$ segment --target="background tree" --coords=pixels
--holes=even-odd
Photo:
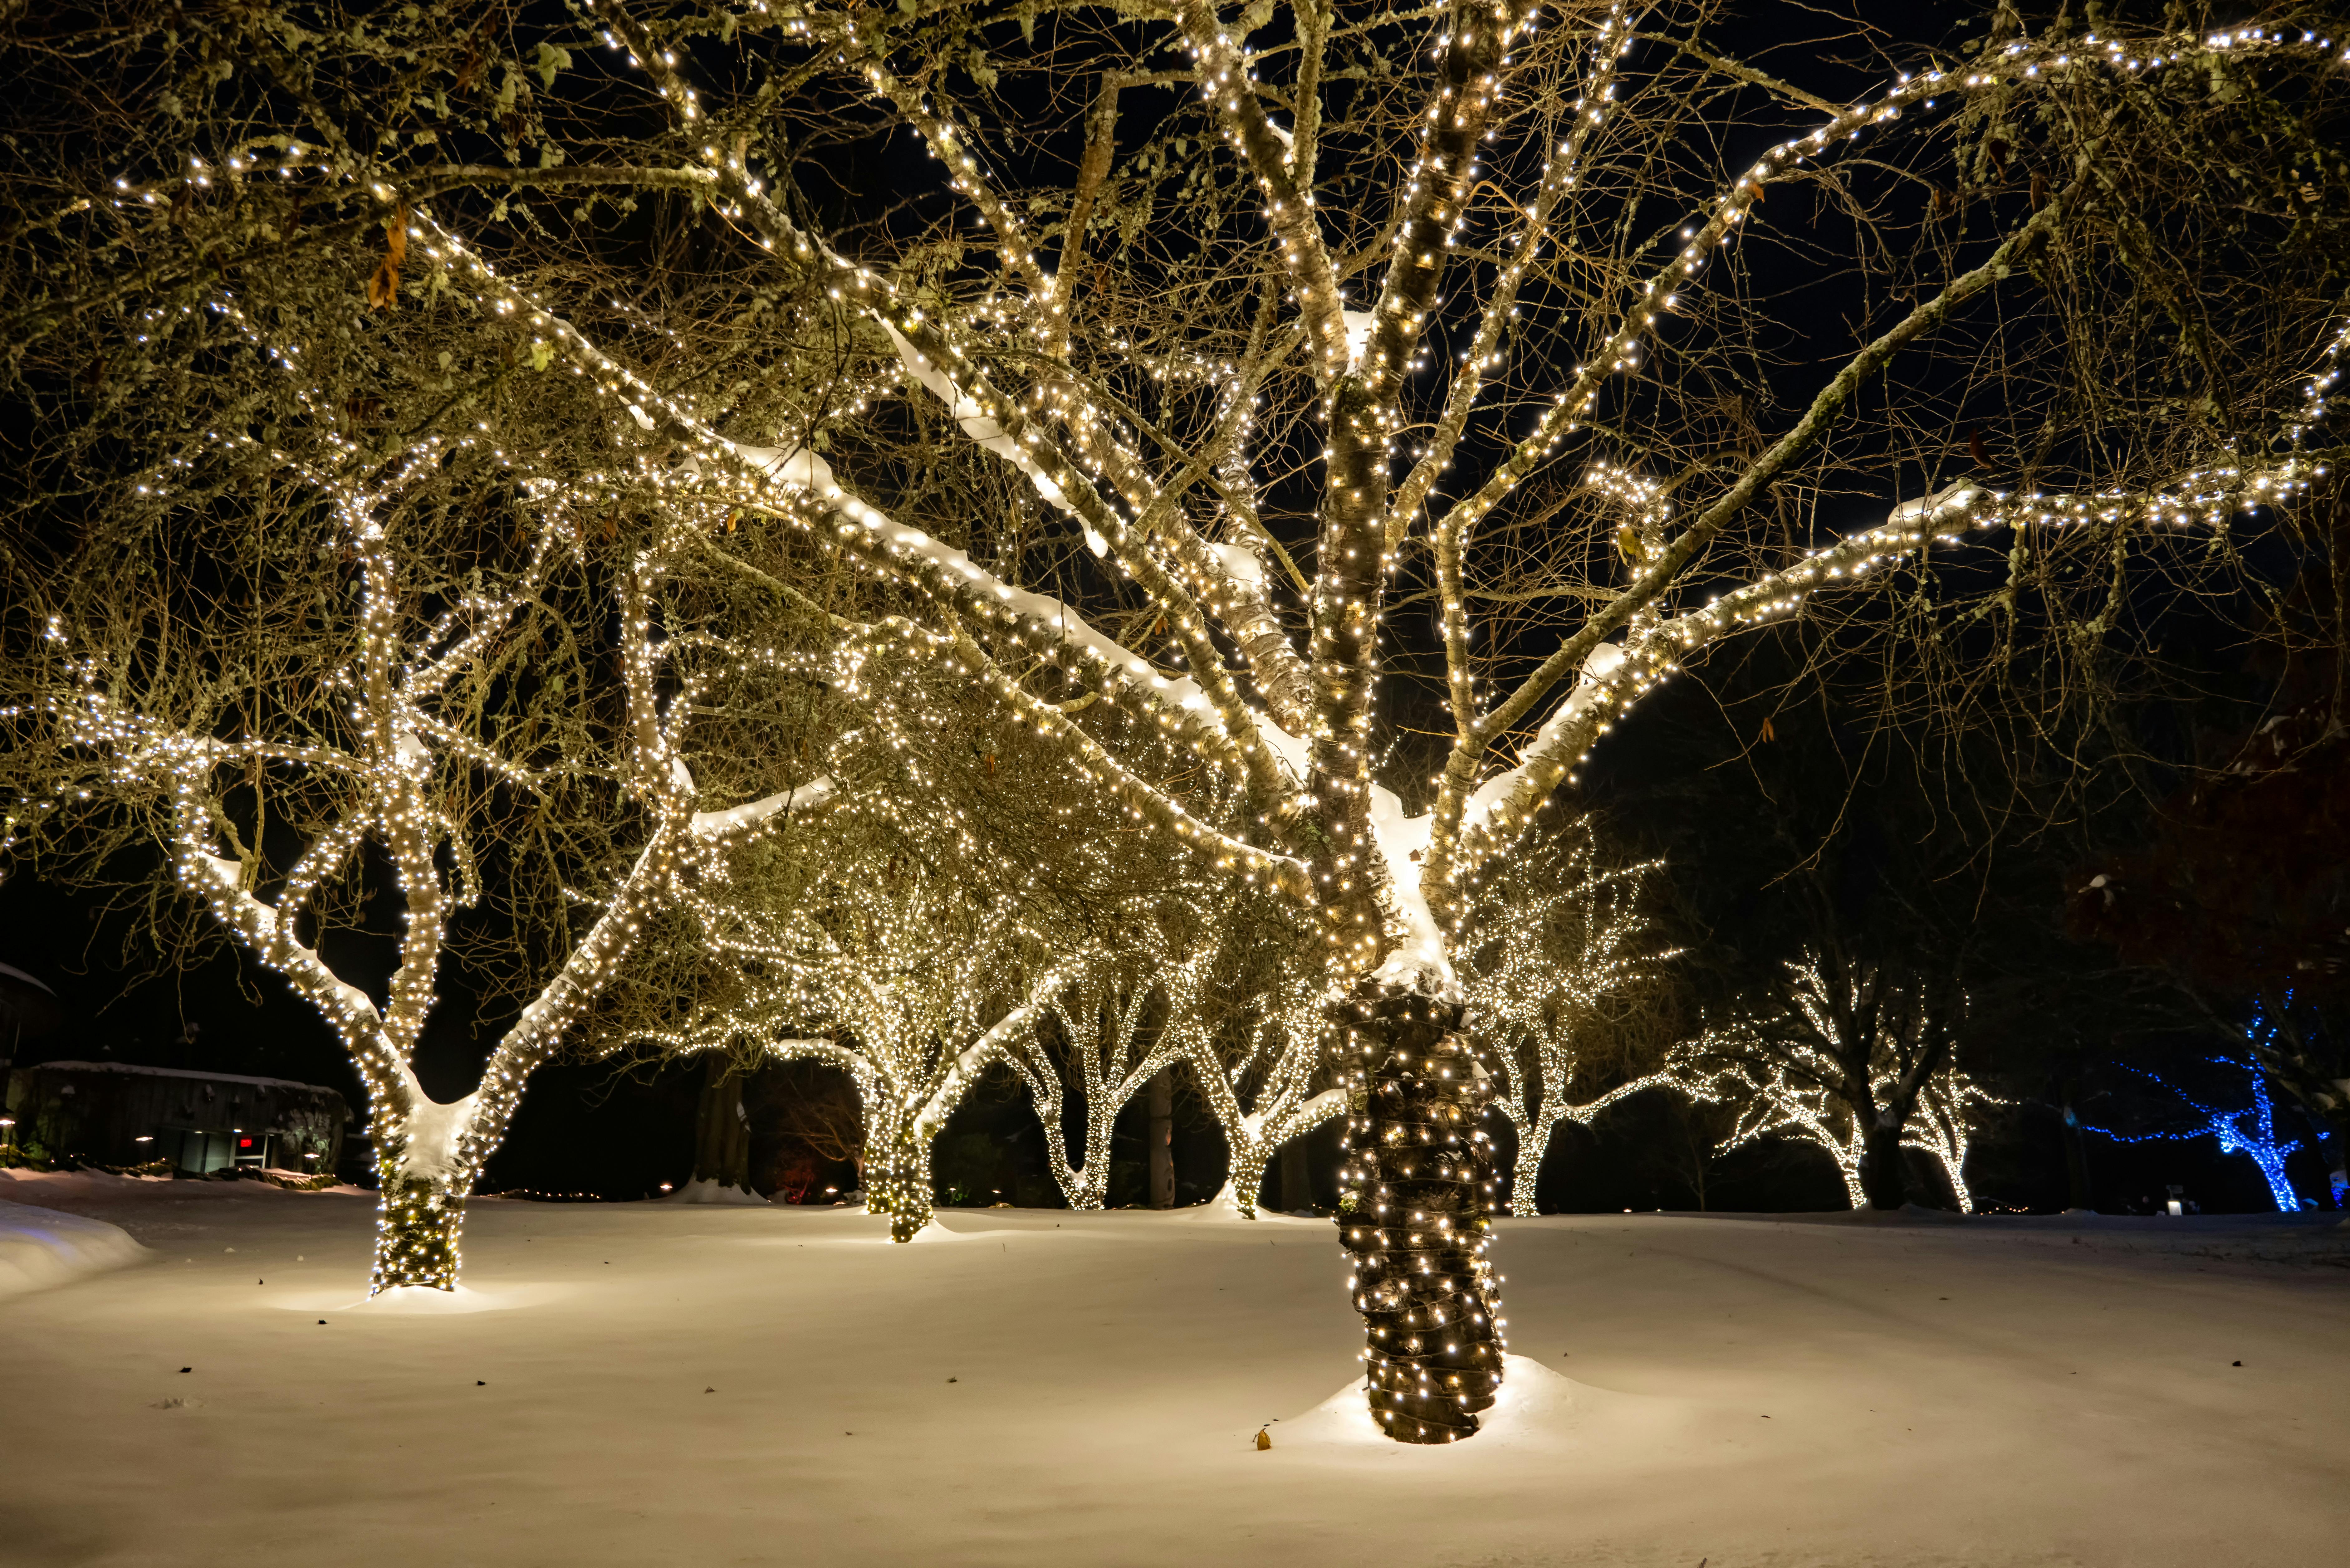
[[[2339,1020],[2350,988],[2350,868],[2337,847],[2350,838],[2350,711],[2344,706],[2345,644],[2334,642],[2342,612],[2345,510],[2333,495],[2329,557],[2295,581],[2255,650],[2249,689],[2224,704],[2177,769],[2185,781],[2149,812],[2138,840],[2095,857],[2071,878],[2069,911],[2075,932],[2111,944],[2124,961],[2160,971],[2193,1000],[2210,1031],[2234,1033],[2248,1001],[2263,1021],[2246,1044],[2272,1084],[2304,1109],[2325,1136],[2335,1192],[2350,1185],[2350,1050]]]
[[[1009,1060],[1024,1083],[1042,1124],[1049,1171],[1072,1210],[1100,1210],[1109,1198],[1115,1124],[1123,1106],[1170,1065],[1180,1049],[1169,1013],[1197,997],[1199,988],[1177,971],[1202,960],[1173,958],[1156,929],[1156,910],[1131,909],[1121,930],[1102,932],[1067,986],[1049,1002],[1057,1030],[1034,1031]],[[1068,1101],[1074,1100],[1084,1119],[1079,1160],[1072,1164],[1064,1118]]]
[[[1964,991],[1936,986],[1882,962],[1855,967],[1843,958],[1808,954],[1733,1020],[1708,1030],[1677,1065],[1690,1092],[1736,1107],[1737,1123],[1719,1149],[1769,1137],[1791,1137],[1814,1144],[1835,1160],[1853,1208],[1895,1209],[1916,1199],[1904,1149],[1918,1148],[1939,1164],[1962,1212],[1973,1208],[1964,1174],[1969,1117],[1991,1100],[1956,1064],[1950,1048],[1953,1028],[1963,1020]]]
[[[1675,1008],[1655,969],[1677,954],[1656,950],[1648,918],[1640,907],[1644,885],[1662,862],[1608,865],[1603,860],[1590,819],[1581,816],[1543,837],[1529,853],[1480,888],[1461,948],[1468,954],[1461,976],[1472,1026],[1487,1043],[1503,1079],[1497,1102],[1517,1133],[1509,1202],[1513,1216],[1535,1216],[1537,1179],[1555,1129],[1562,1119],[1588,1127],[1596,1116],[1635,1093],[1671,1084],[1664,1061],[1678,1035]]]
[[[1252,1220],[1259,1208],[1267,1168],[1284,1149],[1342,1113],[1347,1096],[1330,1081],[1325,1041],[1326,981],[1312,949],[1316,933],[1299,930],[1272,901],[1232,895],[1218,915],[1223,943],[1212,962],[1173,978],[1187,990],[1177,997],[1170,1021],[1200,1092],[1223,1136],[1227,1155],[1226,1182],[1211,1200]]]

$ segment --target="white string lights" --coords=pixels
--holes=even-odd
[[[1009,1061],[1027,1086],[1043,1129],[1049,1170],[1072,1210],[1098,1210],[1107,1202],[1112,1166],[1111,1150],[1116,1117],[1127,1103],[1179,1055],[1179,1032],[1168,1015],[1198,993],[1188,981],[1190,971],[1202,961],[1196,954],[1186,963],[1169,951],[1149,910],[1135,910],[1130,916],[1133,945],[1117,952],[1099,951],[1049,1003],[1060,1023],[1068,1065],[1085,1117],[1078,1164],[1071,1164],[1064,1124],[1063,1065],[1052,1059],[1040,1034],[1032,1031]]]
[[[1325,980],[1316,971],[1278,972],[1261,991],[1212,1016],[1206,994],[1211,980],[1197,963],[1170,978],[1175,1002],[1170,1023],[1200,1089],[1224,1136],[1228,1156],[1227,1181],[1214,1200],[1245,1218],[1254,1218],[1267,1167],[1283,1146],[1342,1114],[1347,1096],[1341,1086],[1313,1087],[1323,1075],[1328,1005]]]
[[[1890,1132],[1890,1147],[1922,1151],[1939,1164],[1962,1212],[1973,1212],[1964,1172],[1972,1115],[2002,1102],[1975,1083],[1949,1055],[1948,1036],[1956,1020],[1929,1017],[1932,1004],[1921,997],[1907,997],[1881,967],[1830,967],[1816,952],[1786,964],[1791,1017],[1773,1019],[1757,1013],[1713,1029],[1676,1054],[1667,1070],[1690,1094],[1737,1106],[1738,1120],[1720,1152],[1767,1137],[1793,1137],[1816,1146],[1835,1162],[1855,1210],[1869,1207],[1865,1168],[1874,1132]]]
[[[277,454],[290,478],[319,494],[339,545],[357,562],[348,660],[309,675],[335,694],[339,732],[322,738],[304,720],[289,720],[294,736],[226,739],[111,691],[124,649],[75,650],[70,630],[53,628],[68,680],[47,702],[63,754],[99,766],[118,791],[154,791],[169,800],[174,830],[169,846],[180,880],[239,941],[320,1011],[348,1053],[369,1094],[381,1196],[370,1290],[457,1285],[465,1199],[518,1106],[524,1084],[609,982],[685,866],[781,821],[789,794],[705,813],[680,754],[695,694],[712,676],[675,663],[677,649],[654,634],[645,607],[663,563],[640,553],[623,579],[619,699],[630,713],[617,762],[646,819],[632,853],[597,894],[598,911],[494,1047],[474,1090],[454,1102],[434,1102],[411,1067],[417,1041],[438,999],[436,982],[452,918],[482,894],[472,826],[449,805],[465,776],[529,794],[546,779],[547,758],[508,753],[502,737],[476,728],[464,694],[500,640],[538,622],[552,563],[578,546],[575,508],[543,486],[530,490],[534,531],[525,562],[501,583],[460,595],[435,613],[382,519],[398,514],[406,491],[442,467],[451,444],[428,440],[369,484]],[[398,962],[381,1003],[336,971],[305,936],[329,886],[364,872],[370,846],[389,864],[402,911]],[[261,845],[240,837],[225,794],[257,773],[338,781],[336,806],[305,830],[305,843],[282,874],[265,866]],[[657,695],[668,684],[689,698],[664,707]],[[824,797],[821,784],[797,792],[803,807]]]
[[[1669,1067],[1629,1075],[1602,1091],[1574,1099],[1578,1082],[1617,1067],[1596,1037],[1614,1033],[1601,1009],[1607,999],[1638,984],[1652,967],[1677,955],[1677,950],[1648,950],[1640,941],[1650,927],[1637,905],[1643,884],[1663,866],[1660,859],[1617,867],[1602,866],[1590,824],[1578,820],[1479,891],[1461,945],[1468,955],[1461,974],[1470,1025],[1492,1054],[1502,1082],[1495,1102],[1514,1127],[1517,1145],[1508,1199],[1513,1216],[1534,1216],[1538,1175],[1557,1123],[1567,1119],[1586,1127],[1601,1113],[1636,1093],[1674,1083]]]
[[[1350,308],[1322,214],[1311,116],[1275,127],[1245,31],[1198,0],[1178,6],[1171,43],[1256,203],[1263,267],[1281,305],[1254,343],[1266,358],[1302,346],[1323,453],[1302,477],[1263,463],[1261,481],[1312,488],[1316,525],[1302,637],[1272,614],[1260,563],[1284,551],[1262,523],[1243,461],[1269,369],[1077,320],[1077,278],[1046,271],[1029,209],[997,187],[972,130],[885,57],[900,37],[864,14],[770,18],[762,5],[730,16],[824,55],[920,133],[1003,266],[980,304],[913,298],[879,268],[846,260],[790,223],[738,149],[720,145],[684,46],[669,50],[610,0],[590,9],[673,115],[687,168],[660,171],[755,236],[779,275],[885,328],[899,369],[966,441],[1010,465],[1081,534],[1182,658],[1180,676],[1104,632],[1064,597],[1035,593],[887,514],[812,455],[738,446],[419,215],[411,265],[529,333],[531,353],[602,400],[619,449],[606,482],[639,486],[708,535],[742,515],[919,591],[940,625],[885,624],[889,653],[976,682],[1064,753],[1084,784],[1206,863],[1310,911],[1335,979],[1370,985],[1343,1003],[1354,1192],[1374,1206],[1440,1168],[1440,1227],[1378,1236],[1364,1299],[1384,1303],[1400,1285],[1390,1261],[1446,1282],[1438,1295],[1406,1295],[1394,1331],[1493,1317],[1481,1227],[1482,1137],[1465,1127],[1487,1069],[1452,1027],[1461,995],[1451,953],[1480,868],[1507,856],[1600,734],[1706,644],[1794,610],[1821,590],[1862,581],[1963,527],[2212,518],[2295,493],[2316,471],[2289,452],[2215,453],[2195,476],[2127,495],[2016,497],[1967,486],[1897,510],[1887,523],[1696,607],[1681,601],[1705,544],[1818,434],[1809,419],[1749,462],[1716,502],[1678,524],[1650,478],[1583,452],[1614,509],[1631,514],[1628,577],[1534,673],[1503,692],[1481,692],[1461,557],[1478,528],[1577,436],[1589,448],[1601,388],[1636,364],[1712,257],[1757,221],[1766,190],[1972,94],[2163,73],[2192,52],[2250,60],[2333,47],[2252,28],[2202,38],[2013,44],[1966,70],[1910,77],[1726,173],[1668,256],[1612,303],[1597,301],[1588,341],[1538,419],[1451,502],[1435,505],[1436,476],[1467,452],[1471,411],[1518,337],[1513,304],[1544,245],[1560,245],[1601,173],[1621,77],[1639,62],[1627,10],[1575,19],[1566,120],[1544,122],[1538,175],[1480,285],[1454,296],[1475,324],[1444,408],[1405,480],[1393,481],[1412,367],[1454,323],[1440,314],[1481,182],[1488,134],[1503,134],[1537,8],[1468,3],[1432,22],[1411,130],[1396,144],[1392,209],[1361,275],[1378,278],[1369,309]],[[1383,615],[1400,550],[1424,543],[1433,562],[1455,728],[1431,812],[1415,817],[1373,780]],[[1374,1390],[1385,1380],[1390,1430],[1451,1438],[1473,1430],[1479,1378],[1499,1376],[1495,1336],[1455,1366],[1401,1360],[1375,1334]],[[1161,379],[1232,382],[1211,441],[1164,454],[1141,441],[1113,391],[1122,364]],[[1245,808],[1211,823],[1060,697],[1075,685],[1243,792]],[[1924,308],[1838,373],[1841,398],[1944,318]],[[2032,237],[2022,234],[1947,290],[1941,308],[1994,286]],[[1212,484],[1227,540],[1212,545],[1184,507],[1195,487]],[[1431,1394],[1454,1401],[1444,1420],[1403,1419]],[[1496,752],[1538,724],[1514,767],[1496,768]],[[1409,1250],[1440,1231],[1446,1265]],[[1086,332],[1087,374],[1066,350]]]

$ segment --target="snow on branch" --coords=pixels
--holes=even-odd
[[[1968,532],[2133,523],[2151,530],[2221,529],[2238,513],[2294,500],[2332,470],[2327,460],[2293,452],[2262,460],[2220,457],[2163,485],[2069,493],[2037,491],[2018,495],[1965,479],[1891,509],[1884,524],[1806,553],[1800,560],[1679,615],[1642,617],[1625,646],[1599,644],[1586,657],[1582,679],[1543,726],[1519,764],[1482,783],[1463,810],[1463,832],[1487,837],[1486,856],[1529,822],[1541,799],[1562,780],[1572,782],[1596,738],[1679,669],[1682,657],[1728,635],[1798,613],[1809,597],[1825,589],[1851,586],[1917,557],[1936,544],[1957,545]],[[2325,417],[2350,334],[2347,322],[2327,341],[2288,436],[2296,445]],[[1636,477],[1604,471],[1599,482],[1645,501]]]
[[[699,838],[713,840],[743,834],[785,811],[811,809],[827,801],[834,794],[834,784],[828,777],[820,776],[787,790],[723,810],[693,813],[689,820],[690,831]]]
[[[1347,370],[1351,362],[1346,326],[1341,314],[1338,275],[1321,234],[1310,196],[1297,188],[1283,141],[1276,134],[1255,91],[1253,75],[1208,0],[1180,0],[1176,13],[1200,72],[1199,85],[1226,138],[1255,179],[1269,224],[1281,243],[1283,262],[1291,278],[1316,351],[1321,380],[1331,384]]]

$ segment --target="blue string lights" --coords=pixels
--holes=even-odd
[[[2260,1168],[2278,1210],[2297,1213],[2303,1205],[2286,1173],[2286,1158],[2303,1147],[2298,1140],[2282,1140],[2264,1075],[2251,1057],[2220,1056],[2210,1059],[2213,1064],[2235,1069],[2249,1077],[2252,1104],[2232,1111],[2206,1104],[2158,1075],[2140,1069],[2130,1069],[2164,1088],[2202,1119],[2192,1128],[2128,1135],[2093,1126],[2086,1128],[2121,1144],[2216,1137],[2222,1154],[2248,1154]],[[2273,1040],[2278,1026],[2268,1019],[2264,1009],[2257,1008],[2246,1031],[2246,1041],[2255,1052]]]

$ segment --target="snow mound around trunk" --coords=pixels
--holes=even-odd
[[[1627,1397],[1577,1383],[1530,1357],[1510,1355],[1504,1357],[1505,1376],[1493,1407],[1482,1414],[1479,1433],[1457,1447],[1491,1453],[1501,1449],[1546,1448],[1572,1441],[1576,1428],[1600,1407]],[[1453,1445],[1428,1447],[1398,1443],[1388,1438],[1370,1412],[1360,1379],[1351,1382],[1305,1414],[1271,1428],[1274,1447],[1332,1450],[1367,1449],[1378,1454],[1427,1454],[1443,1451]]]
[[[715,1179],[702,1179],[690,1181],[657,1200],[675,1204],[768,1207],[768,1200],[743,1188],[723,1185]]]
[[[368,1316],[445,1316],[504,1311],[543,1304],[575,1293],[572,1286],[558,1283],[525,1282],[480,1289],[462,1284],[449,1291],[429,1286],[394,1286],[371,1296],[354,1297],[349,1292],[271,1293],[260,1302],[265,1306],[300,1313],[361,1314]]]
[[[131,1264],[143,1257],[148,1251],[116,1225],[61,1211],[0,1200],[0,1300]]]

